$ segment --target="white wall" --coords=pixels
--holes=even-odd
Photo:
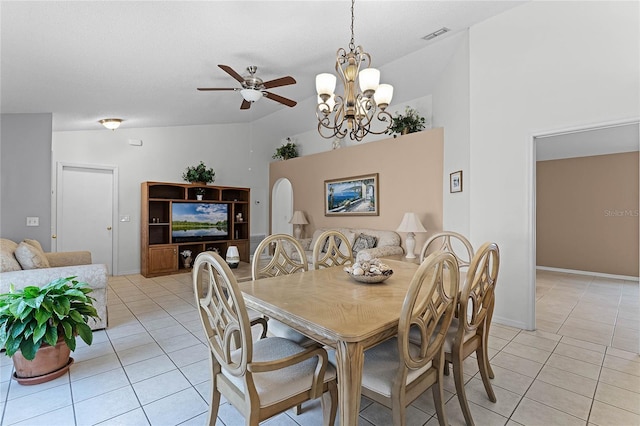
[[[441,76],[433,96],[433,106],[434,114],[433,119],[434,127],[441,127],[445,129],[444,138],[445,142],[444,163],[443,194],[443,230],[455,231],[468,236],[471,228],[469,215],[472,186],[469,177],[470,148],[469,141],[470,136],[469,131],[469,33],[466,31],[456,36],[459,40],[455,48],[454,53]],[[462,170],[463,192],[450,193],[450,173]]]
[[[53,161],[78,164],[109,165],[117,166],[119,171],[119,215],[130,215],[131,222],[118,222],[118,274],[138,273],[140,266],[140,224],[141,182],[152,181],[183,182],[182,174],[187,166],[196,165],[201,160],[209,167],[213,167],[216,173],[215,185],[250,187],[252,191],[251,216],[251,234],[265,234],[268,229],[268,165],[272,152],[271,145],[253,141],[252,125],[236,124],[153,128],[86,131],[53,132]],[[138,139],[144,141],[141,147],[128,145],[128,139]]]
[[[470,203],[470,226],[472,243],[476,246],[486,240],[497,241],[501,251],[501,267],[494,318],[499,322],[530,329],[535,326],[534,299],[535,234],[534,223],[533,173],[534,155],[532,136],[547,131],[619,120],[640,115],[639,55],[640,43],[639,2],[530,2],[472,27],[470,31],[470,179],[472,187]]]

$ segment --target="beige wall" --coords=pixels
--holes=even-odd
[[[639,260],[638,244],[639,232],[639,196],[638,152],[626,153],[537,162],[537,265],[542,266],[629,276],[638,276]]]
[[[395,230],[400,223],[404,213],[410,211],[416,212],[429,233],[442,229],[443,193],[443,129],[439,128],[421,132],[321,153],[271,163],[269,188],[273,188],[274,183],[281,178],[288,178],[293,186],[294,210],[302,210],[310,223],[305,228],[305,236],[310,236],[317,227],[361,227],[385,230]],[[324,216],[324,180],[343,178],[372,173],[379,173],[379,216]],[[416,239],[416,251],[421,247],[428,234],[417,234]],[[400,233],[404,247],[405,233]]]

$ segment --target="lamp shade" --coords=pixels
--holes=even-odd
[[[427,231],[422,224],[415,213],[411,212],[405,213],[401,223],[396,230],[398,232],[408,232],[412,233],[421,232],[427,232]]]
[[[364,94],[368,92],[372,93],[378,89],[380,78],[380,71],[374,68],[367,68],[360,71],[359,76],[359,82],[361,90]]]
[[[258,90],[252,89],[244,89],[240,90],[242,96],[246,101],[251,102],[255,102],[262,98],[262,92]]]
[[[291,224],[297,225],[301,225],[308,224],[308,222],[303,212],[301,211],[295,211],[293,215],[293,216],[289,222]]]
[[[336,76],[332,74],[328,73],[321,73],[316,76],[316,88],[318,95],[322,96],[323,95],[331,96],[334,93],[336,85]]]
[[[393,94],[393,86],[389,84],[380,84],[377,89],[374,95],[375,100],[377,105],[382,108],[386,108],[391,102]]]

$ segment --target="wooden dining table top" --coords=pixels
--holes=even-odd
[[[362,342],[392,328],[397,328],[399,314],[411,280],[418,267],[417,264],[386,259],[382,261],[391,267],[393,274],[382,283],[370,284],[357,282],[340,267],[321,269],[239,283],[247,305],[269,316],[284,322],[315,339],[330,346],[337,341],[350,342]]]

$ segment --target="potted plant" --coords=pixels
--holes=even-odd
[[[28,286],[21,290],[15,290],[12,284],[9,293],[0,294],[0,345],[13,360],[15,371],[14,377],[20,384],[37,384],[57,378],[66,372],[73,361],[69,353],[76,349],[76,336],[80,336],[85,343],[91,345],[93,336],[91,328],[87,324],[88,318],[99,318],[93,303],[94,299],[88,295],[92,290],[87,283],[78,281],[73,277],[56,279],[42,287]]]
[[[425,118],[419,115],[416,109],[406,106],[404,115],[396,112],[396,116],[393,119],[391,127],[387,130],[387,134],[392,134],[395,138],[399,134],[405,134],[417,132],[423,130],[425,127]]]
[[[287,138],[288,143],[282,145],[281,147],[277,148],[275,152],[272,157],[274,159],[280,159],[285,160],[298,157],[297,147],[295,143],[291,142],[291,138]]]
[[[202,161],[197,166],[193,166],[187,167],[185,171],[182,176],[184,180],[193,183],[199,183],[203,184],[212,183],[215,181],[215,172],[213,168],[207,168]]]
[[[197,200],[202,200],[206,192],[206,189],[201,187],[199,187],[195,189]]]

